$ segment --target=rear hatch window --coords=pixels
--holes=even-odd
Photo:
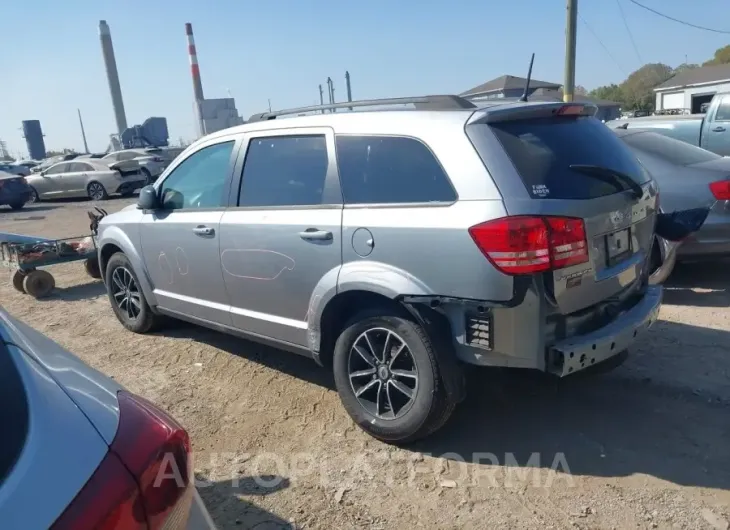
[[[565,116],[507,121],[490,124],[491,128],[514,165],[530,195],[536,199],[568,199],[581,200],[592,199],[626,191],[649,181],[650,177],[623,142],[601,122],[592,117],[575,117]],[[601,168],[593,172],[589,168]]]

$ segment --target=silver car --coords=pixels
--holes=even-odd
[[[630,128],[613,130],[624,141],[656,180],[660,188],[662,210],[668,212],[710,206],[710,212],[702,227],[679,246],[677,256],[678,261],[730,257],[730,158],[721,156],[701,148],[647,129]]]
[[[148,184],[154,182],[169,164],[170,160],[160,155],[156,150],[134,149],[128,149],[107,154],[100,159],[111,164],[122,161],[134,160],[139,164],[140,170],[146,178]]]
[[[11,317],[0,308],[0,399],[2,403],[3,441],[0,456],[0,520],[6,529],[130,529],[213,530],[213,524],[194,486],[191,447],[187,432],[171,417],[152,403],[127,391],[111,379],[93,369],[43,335]]]
[[[112,194],[131,195],[134,191],[143,187],[147,182],[146,176],[135,161],[126,161],[109,164],[105,161],[98,159],[77,159],[59,162],[38,173],[31,174],[26,179],[32,190],[31,202],[50,199],[88,197],[94,200],[105,200]]]
[[[397,100],[377,100],[254,115],[247,124],[207,135],[183,151],[154,185],[141,190],[138,204],[102,219],[97,233],[100,262],[112,308],[120,322],[132,332],[149,333],[170,316],[307,355],[334,371],[337,390],[348,413],[360,427],[381,440],[403,443],[428,435],[443,425],[464,395],[463,365],[519,367],[563,376],[620,364],[628,347],[658,318],[662,286],[648,286],[648,255],[653,241],[657,207],[657,185],[624,144],[596,118],[591,105],[536,102],[496,102],[481,109],[456,96],[430,96]],[[323,112],[332,108],[380,106],[373,112]],[[384,110],[384,106],[408,103],[416,109]]]

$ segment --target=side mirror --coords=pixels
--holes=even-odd
[[[152,185],[147,185],[141,189],[139,195],[137,205],[138,209],[149,210],[154,210],[160,208],[160,202],[158,198],[157,192]]]

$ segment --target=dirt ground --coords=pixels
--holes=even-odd
[[[52,268],[58,287],[51,297],[39,301],[14,291],[7,275],[0,284],[0,301],[7,310],[134,391],[165,407],[186,426],[192,436],[199,490],[219,528],[408,528],[591,529],[648,528],[727,529],[730,516],[730,280],[727,266],[683,265],[669,282],[660,320],[620,369],[597,378],[557,381],[499,370],[469,370],[469,395],[443,430],[413,447],[403,450],[377,442],[355,428],[340,405],[331,376],[307,359],[181,323],[157,334],[140,337],[124,330],[113,315],[102,284],[87,277],[80,262]],[[55,237],[88,233],[87,202],[39,204],[16,213],[0,209],[0,231]],[[114,199],[103,204],[112,212],[132,201]]]

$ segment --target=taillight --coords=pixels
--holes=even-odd
[[[120,414],[118,430],[109,451],[90,479],[53,526],[52,530],[93,528],[97,530],[155,530],[163,528],[173,530],[185,528],[192,498],[192,464],[189,439],[185,430],[172,418],[154,405],[139,397],[121,391],[118,395]]]
[[[164,161],[161,157],[157,156],[153,156],[152,159],[155,163],[156,162],[160,163]]]
[[[714,182],[709,185],[711,191],[716,200],[730,200],[730,180],[724,180],[722,181]]]
[[[564,105],[557,110],[556,114],[562,116],[577,115],[581,115],[585,109],[585,105]]]
[[[530,274],[563,268],[588,261],[588,252],[584,224],[582,219],[562,217],[513,216],[498,219],[473,226],[468,231],[483,254],[502,272],[511,275]]]

